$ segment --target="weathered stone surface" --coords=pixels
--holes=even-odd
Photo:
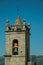
[[[13,31],[10,31],[6,32],[6,53],[4,54],[9,55],[11,55],[11,57],[5,57],[5,65],[28,65],[26,64],[28,59],[30,55],[29,49],[30,51],[29,46],[30,42],[29,41],[29,33],[27,29],[24,31],[18,31],[20,32],[16,31],[17,32]],[[13,41],[15,39],[19,40],[18,41],[18,55],[13,55],[12,53]],[[18,21],[17,22],[18,24]],[[20,21],[19,22],[20,24]],[[27,34],[27,32],[28,32],[28,33]]]

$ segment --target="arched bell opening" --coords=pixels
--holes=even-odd
[[[18,55],[18,40],[16,39],[13,40],[13,44],[12,47],[13,45],[12,49],[13,47],[12,51],[13,55]]]

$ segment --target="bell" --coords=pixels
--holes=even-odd
[[[14,52],[18,52],[16,47],[14,51]]]

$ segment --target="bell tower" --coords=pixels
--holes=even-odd
[[[18,16],[14,24],[12,25],[10,25],[8,20],[6,20],[6,32],[5,30],[6,34],[6,46],[5,59],[5,65],[28,65],[28,63],[30,59],[30,24],[26,25],[26,20],[25,19],[22,21],[21,22],[20,16]]]

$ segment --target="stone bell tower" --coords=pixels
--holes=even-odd
[[[10,25],[8,19],[6,22],[6,32],[5,30],[6,34],[6,46],[5,59],[5,65],[28,65],[28,63],[30,59],[30,31],[29,33],[30,29],[30,24],[26,25],[26,20],[24,18],[23,22],[21,21],[20,16],[18,16],[14,24],[12,25]]]

